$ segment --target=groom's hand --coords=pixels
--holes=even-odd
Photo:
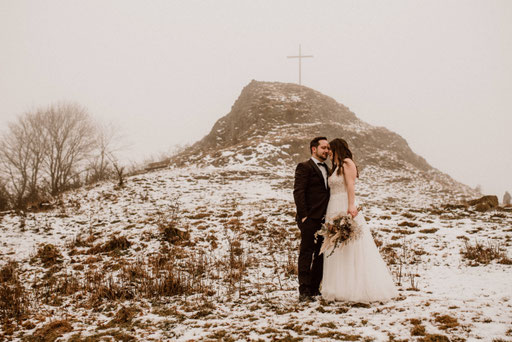
[[[305,218],[302,218],[301,222],[302,221],[303,224],[307,218],[308,217],[303,217]]]

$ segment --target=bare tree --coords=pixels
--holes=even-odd
[[[100,172],[105,172],[107,158],[106,154],[113,136],[105,133],[101,139],[96,139],[97,130],[85,108],[75,103],[61,103],[47,108],[23,114],[14,122],[9,124],[8,130],[0,137],[0,178],[5,179],[2,195],[9,194],[8,198],[12,205],[18,208],[24,208],[29,202],[39,202],[46,193],[54,195],[71,187],[81,184],[81,174],[85,168],[85,162],[94,148],[97,140],[102,148],[102,158],[100,164]]]
[[[10,206],[10,195],[8,191],[6,186],[6,182],[0,178],[0,212],[3,211],[7,210]]]
[[[68,188],[71,180],[75,179],[80,172],[80,167],[94,147],[94,126],[90,117],[84,107],[74,103],[63,103],[50,106],[39,118],[46,133],[47,141],[48,142],[45,161],[45,170],[49,179],[48,179],[50,191],[54,195]]]
[[[45,157],[46,152],[48,145],[48,140],[44,128],[40,123],[38,118],[41,116],[41,112],[37,112],[28,114],[25,119],[28,127],[27,131],[31,133],[30,144],[30,150],[32,155],[30,167],[29,190],[29,196],[31,200],[39,200],[43,194],[40,193],[45,191],[40,187],[39,182],[41,175],[41,171]]]
[[[40,195],[40,191],[38,183],[41,167],[44,157],[45,143],[41,133],[41,129],[36,120],[38,113],[28,113],[23,116],[19,117],[16,122],[9,124],[9,130],[5,133],[0,142],[0,155],[1,169],[4,175],[8,178],[11,191],[14,197],[14,206],[19,208],[24,206],[29,201],[37,201]]]
[[[107,124],[98,124],[96,128],[95,148],[94,149],[92,159],[89,164],[87,172],[88,172],[87,181],[90,182],[94,182],[110,178],[113,176],[114,172],[112,162],[111,160],[115,153],[121,150],[120,142],[121,138],[118,127],[111,123]]]
[[[112,164],[114,168],[119,187],[123,187],[125,183],[125,179],[126,175],[125,170],[125,166],[121,165],[117,158],[112,154],[109,154],[108,157]]]

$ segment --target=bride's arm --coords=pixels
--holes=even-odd
[[[355,203],[355,182],[357,175],[357,170],[355,164],[352,159],[348,158],[343,160],[343,164],[345,184],[347,189],[348,197],[348,208],[347,212],[353,217],[357,216],[358,212]]]

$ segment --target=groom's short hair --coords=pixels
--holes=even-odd
[[[314,147],[318,147],[319,145],[319,141],[322,140],[327,140],[327,138],[325,137],[315,137],[310,143],[310,150],[311,154],[313,152],[312,149]]]

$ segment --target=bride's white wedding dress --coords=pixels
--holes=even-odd
[[[336,300],[360,302],[385,301],[397,296],[397,291],[390,273],[378,250],[362,213],[358,213],[354,220],[361,226],[363,231],[361,237],[333,250],[329,249],[324,254],[324,260],[323,277],[320,291],[323,298],[330,300]],[[341,214],[347,214],[348,204],[348,197],[343,175],[337,175],[335,171],[328,179],[330,190],[330,197],[325,218],[327,222]]]

